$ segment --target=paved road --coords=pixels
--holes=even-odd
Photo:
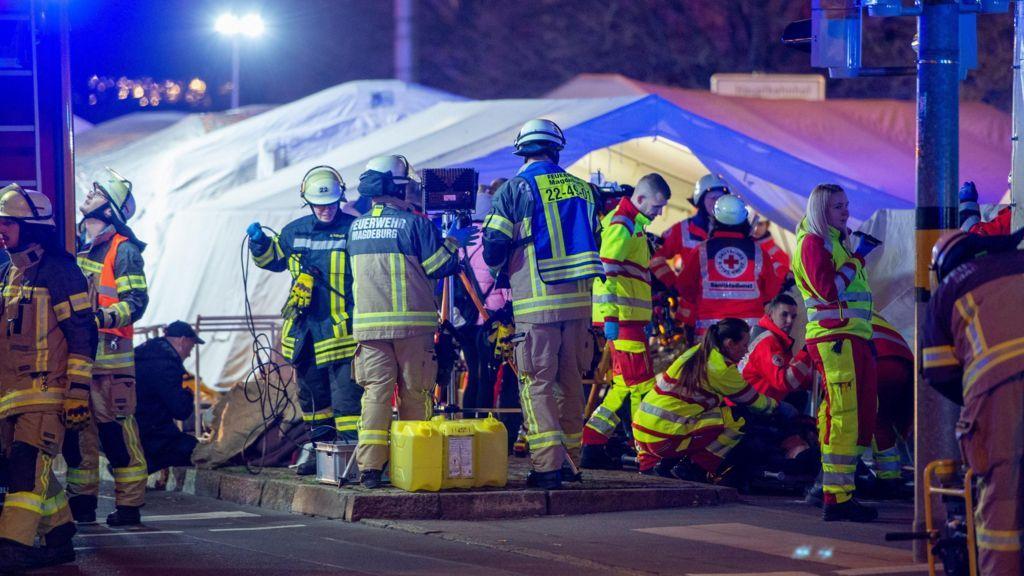
[[[811,574],[845,576],[922,573],[920,566],[911,566],[907,547],[888,546],[882,540],[885,531],[903,529],[912,514],[908,505],[899,505],[883,514],[888,522],[869,526],[821,523],[815,512],[783,498],[759,498],[755,502],[718,507],[484,522],[421,521],[409,522],[381,521],[352,524],[240,506],[212,499],[165,492],[149,492],[144,516],[146,527],[133,530],[113,530],[102,524],[83,527],[77,540],[79,565],[37,571],[41,574],[240,574],[450,574],[469,575],[536,574],[541,575],[668,574],[805,576]],[[106,497],[100,501],[103,514],[113,505]]]

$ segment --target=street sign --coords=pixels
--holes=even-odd
[[[815,101],[824,100],[826,91],[825,78],[817,74],[774,74],[718,73],[711,76],[711,91],[716,94],[731,96],[770,99],[793,99]]]

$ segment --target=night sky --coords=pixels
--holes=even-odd
[[[68,2],[71,33],[71,78],[76,114],[95,122],[133,110],[129,104],[87,106],[87,79],[93,75],[186,79],[200,75],[212,89],[230,80],[231,43],[214,31],[213,24],[219,13],[232,10],[242,14],[253,10],[262,14],[269,27],[265,35],[256,40],[243,39],[241,66],[241,104],[286,102],[342,82],[363,78],[383,78],[392,76],[391,35],[391,3],[384,0],[308,0],[232,2],[228,0],[83,0]],[[216,94],[211,110],[226,108],[228,98]]]

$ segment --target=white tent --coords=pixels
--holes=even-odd
[[[186,112],[162,110],[159,111],[139,112],[124,115],[96,125],[90,125],[83,130],[76,115],[74,140],[76,159],[90,158],[112,150],[124,147],[138,140],[170,126],[187,116]]]
[[[513,174],[521,161],[511,153],[511,144],[522,122],[537,117],[551,118],[564,128],[568,143],[561,160],[583,178],[598,168],[609,178],[632,182],[635,167],[664,173],[674,185],[675,200],[686,198],[691,193],[688,185],[711,167],[732,174],[737,187],[758,210],[789,229],[802,212],[806,193],[819,181],[842,181],[847,188],[873,197],[872,205],[862,207],[853,217],[863,222],[878,208],[903,207],[900,203],[859,183],[821,169],[688,112],[656,95],[613,98],[562,100],[505,100],[441,104],[312,158],[204,201],[178,204],[167,223],[164,248],[157,258],[146,258],[152,298],[144,323],[152,324],[201,315],[238,315],[245,309],[240,270],[245,226],[256,220],[277,230],[304,212],[297,194],[297,184],[309,166],[325,163],[336,167],[350,184],[349,198],[355,198],[355,184],[368,159],[380,154],[402,153],[417,167],[473,166],[481,172],[482,181]],[[217,334],[204,349],[203,376],[208,382],[227,383],[239,378],[247,367],[248,339],[236,334]],[[253,271],[248,288],[254,314],[277,314],[287,290],[288,275]]]

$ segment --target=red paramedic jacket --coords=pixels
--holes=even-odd
[[[760,393],[781,402],[786,396],[795,391],[810,388],[814,374],[812,361],[806,350],[800,350],[794,358],[792,350],[794,340],[773,323],[769,316],[765,315],[758,321],[758,327],[763,330],[752,338],[746,356],[738,363],[738,368],[746,381]]]

